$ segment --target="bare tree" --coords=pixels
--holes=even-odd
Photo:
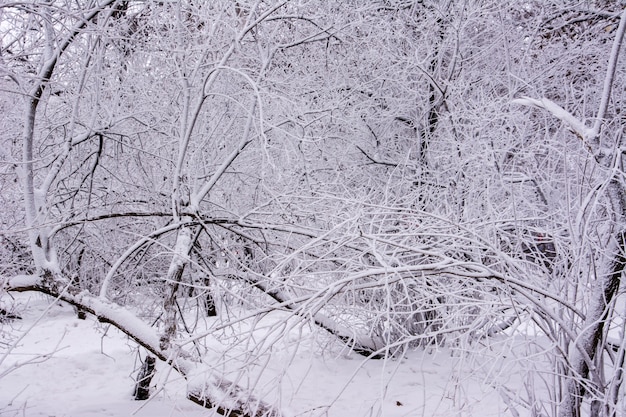
[[[296,3],[286,1],[142,2],[138,1],[11,3],[2,6],[3,109],[7,109],[5,144],[21,129],[21,158],[14,145],[2,156],[8,163],[1,182],[4,200],[16,208],[21,187],[25,210],[1,214],[5,232],[5,290],[38,291],[58,297],[121,329],[154,356],[188,376],[206,371],[206,379],[190,385],[189,398],[202,405],[253,416],[281,413],[243,385],[245,373],[264,372],[252,366],[226,375],[212,374],[201,362],[210,354],[205,342],[233,328],[227,348],[243,352],[241,361],[255,364],[286,331],[311,325],[364,357],[390,360],[408,350],[447,345],[479,357],[502,341],[527,365],[527,391],[497,386],[510,407],[566,416],[577,416],[587,400],[595,414],[613,415],[619,407],[624,346],[608,333],[621,315],[616,302],[624,264],[624,192],[621,156],[623,121],[619,112],[624,82],[619,60],[625,20],[617,6],[601,2],[474,2],[399,1]],[[269,330],[255,326],[269,312],[289,313]],[[258,340],[236,329],[240,322],[250,323],[251,333],[266,331]],[[515,326],[539,328],[542,336],[528,335]],[[22,177],[18,187],[10,179],[16,166]],[[519,104],[544,110],[524,112]],[[543,382],[545,395],[533,390]],[[23,255],[28,246],[33,262]]]

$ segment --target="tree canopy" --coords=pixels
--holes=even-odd
[[[626,189],[623,160],[625,68],[622,48],[626,19],[623,2],[603,1],[308,1],[222,1],[48,0],[0,3],[0,78],[2,189],[2,292],[38,291],[58,298],[121,329],[152,356],[188,376],[203,368],[216,340],[225,350],[246,352],[241,362],[252,363],[268,354],[269,346],[301,328],[312,328],[335,341],[324,349],[346,349],[370,359],[394,360],[408,350],[452,346],[477,357],[495,345],[506,346],[528,364],[523,386],[510,401],[511,414],[578,416],[584,414],[611,416],[623,410],[624,316],[621,282],[625,264]],[[237,373],[219,375],[215,369],[201,384],[190,384],[189,399],[226,414],[231,410],[246,416],[283,415],[279,408],[254,394],[255,384],[243,385]],[[258,323],[272,313],[282,318],[268,330]]]

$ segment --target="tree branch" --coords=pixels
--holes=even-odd
[[[190,359],[186,352],[174,347],[163,351],[159,346],[159,337],[156,329],[141,320],[131,311],[104,298],[94,296],[71,285],[65,285],[48,274],[43,276],[16,276],[8,279],[3,286],[3,290],[8,291],[23,292],[32,291],[46,294],[66,302],[96,316],[100,322],[109,323],[128,336],[145,349],[160,360],[168,364],[187,380],[192,371],[197,371],[201,364]],[[248,391],[236,384],[222,377],[212,379],[204,382],[199,390],[197,386],[190,389],[187,395],[188,399],[206,408],[214,408],[219,413],[226,416],[257,417],[279,417],[283,414],[279,410],[256,398]]]

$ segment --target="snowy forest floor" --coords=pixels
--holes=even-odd
[[[136,344],[112,327],[100,323],[92,316],[79,320],[71,307],[37,294],[17,294],[12,301],[22,318],[0,324],[0,378],[0,416],[47,416],[64,417],[139,416],[161,417],[170,416],[212,416],[213,412],[196,405],[185,398],[186,382],[161,362],[152,384],[152,398],[147,401],[134,401],[132,397],[134,382],[140,363]],[[522,388],[516,362],[489,348],[493,358],[462,353],[449,348],[423,349],[408,352],[400,359],[364,361],[362,357],[335,349],[321,348],[301,343],[297,352],[276,351],[265,366],[264,373],[276,373],[269,380],[280,381],[279,399],[263,398],[277,403],[292,416],[498,416],[511,414],[501,395],[503,387],[507,385],[509,394]],[[23,339],[17,338],[28,329]]]

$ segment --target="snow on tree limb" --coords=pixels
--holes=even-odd
[[[96,316],[99,321],[111,324],[135,341],[159,359],[169,364],[184,377],[188,378],[192,372],[202,369],[204,365],[190,359],[185,351],[174,347],[165,351],[159,348],[159,335],[156,329],[143,321],[128,309],[102,297],[94,296],[71,285],[67,285],[49,276],[23,275],[3,279],[2,289],[6,291],[24,292],[31,291],[39,292],[52,296],[84,310]],[[249,417],[278,417],[284,414],[270,405],[255,397],[246,389],[224,378],[215,378],[195,383],[189,385],[188,399],[206,408],[215,408],[218,413],[225,415],[235,415]],[[202,385],[202,389],[197,388]]]
[[[546,110],[554,116],[565,123],[571,131],[575,134],[582,140],[586,142],[593,137],[593,129],[586,127],[585,124],[569,112],[556,103],[546,98],[536,99],[525,96],[512,100],[512,103],[527,106],[534,107]]]
[[[187,395],[189,400],[206,408],[216,408],[218,413],[228,416],[253,417],[279,417],[282,413],[250,395],[250,393],[242,389],[234,383],[224,380],[200,378],[197,382],[193,380],[189,382]]]

